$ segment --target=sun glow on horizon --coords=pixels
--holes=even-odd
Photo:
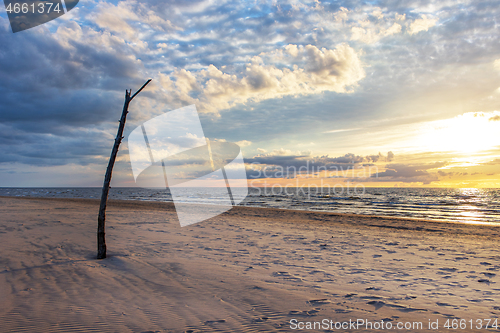
[[[419,150],[430,151],[453,152],[464,154],[473,154],[492,149],[497,146],[500,146],[500,122],[495,117],[500,116],[500,111],[488,112],[490,113],[476,112],[471,112],[460,115],[450,119],[428,122],[420,128],[419,133],[413,140],[414,144]]]

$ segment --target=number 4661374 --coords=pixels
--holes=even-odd
[[[6,9],[7,13],[12,13],[17,14],[22,13],[26,14],[27,13],[38,13],[40,14],[54,12],[60,13],[63,9],[60,9],[59,3],[53,4],[55,3],[45,2],[43,3],[39,3],[35,5],[35,3],[27,4],[29,3],[9,3]]]
[[[498,329],[499,325],[498,324],[497,319],[491,320],[493,319],[479,319],[475,320],[471,319],[468,321],[464,319],[448,319],[444,325],[444,328],[449,329],[490,329],[488,328]]]

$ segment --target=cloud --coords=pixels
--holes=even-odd
[[[246,102],[250,100],[256,102],[286,96],[291,96],[316,94],[326,91],[331,91],[339,93],[349,93],[365,75],[362,63],[357,52],[346,43],[337,45],[335,49],[319,48],[312,45],[289,45],[284,49],[279,49],[269,53],[265,53],[255,56],[246,63],[243,70],[237,73],[228,73],[211,64],[208,68],[197,72],[190,71],[183,69],[174,71],[172,76],[160,74],[160,87],[169,92],[171,101],[179,100],[191,104],[196,104],[202,110],[214,113]],[[268,59],[272,63],[265,63],[263,59]]]
[[[360,167],[365,163],[376,162],[382,159],[388,158],[381,154],[376,155],[362,156],[350,153],[336,157],[331,157],[327,155],[321,156],[312,156],[311,152],[293,152],[289,150],[281,149],[268,153],[263,153],[250,158],[245,158],[245,163],[252,165],[248,174],[249,178],[269,177],[274,178],[292,178],[299,175],[304,176],[314,175],[320,172],[325,171],[334,172],[351,170]]]
[[[386,171],[381,172],[371,175],[371,181],[375,181],[386,182],[390,181],[405,182],[421,182],[424,184],[429,184],[434,181],[438,181],[439,179],[436,174],[432,174],[428,172],[428,170],[435,169],[445,166],[449,163],[445,162],[434,162],[436,163],[424,164],[418,164],[414,165],[410,164],[390,164],[386,165]]]
[[[416,34],[422,31],[428,31],[428,29],[436,25],[438,19],[433,19],[429,18],[424,14],[423,14],[421,19],[417,19],[410,24],[408,28],[408,32],[411,36],[412,35]]]
[[[27,33],[14,35],[5,31],[0,32],[0,42],[6,49],[0,55],[0,88],[4,95],[0,111],[0,120],[7,123],[13,123],[26,128],[28,123],[42,131],[49,131],[61,124],[69,125],[98,124],[109,120],[116,111],[113,106],[117,99],[122,100],[123,92],[115,96],[114,88],[122,91],[128,84],[142,80],[137,73],[142,67],[140,62],[128,49],[124,40],[105,34],[100,34],[90,29],[81,27],[75,22],[70,21],[60,25],[55,33],[48,33],[42,25]]]
[[[453,176],[466,176],[470,174],[468,172],[452,172],[454,171],[447,172],[440,170],[438,170],[437,174],[440,176],[444,177],[448,177],[450,178]],[[472,175],[476,175],[480,173],[476,172],[474,173],[471,174]]]
[[[338,133],[342,132],[358,130],[362,128],[349,128],[345,129],[339,129],[322,132],[325,133]]]
[[[9,163],[21,163],[40,166],[48,166],[72,164],[85,165],[96,163],[101,164],[107,159],[116,129],[116,121],[120,115],[123,104],[123,90],[138,81],[138,71],[142,66],[128,49],[124,40],[111,35],[98,33],[73,21],[62,21],[54,32],[49,32],[44,24],[21,34],[14,34],[0,27],[0,42],[5,49],[0,54],[0,87],[3,98],[0,108],[0,119],[3,135],[0,135],[0,162]],[[119,94],[113,89],[120,89]]]
[[[351,32],[352,30],[351,40],[358,40],[365,43],[369,44],[374,43],[378,41],[383,37],[393,35],[401,32],[402,28],[400,24],[396,23],[386,29],[382,28],[372,29],[368,28],[356,27],[352,27]]]
[[[494,116],[489,118],[489,121],[500,121],[500,115],[496,115]]]
[[[486,165],[496,165],[500,164],[500,158],[493,160],[487,163],[484,164]]]
[[[242,140],[240,141],[234,142],[241,147],[244,147],[249,146],[253,143],[250,141],[246,140]]]
[[[368,44],[372,44],[377,42],[387,36],[399,34],[402,32],[402,24],[405,19],[405,14],[401,15],[396,12],[387,11],[375,6],[372,11],[365,7],[359,7],[349,10],[342,8],[334,15],[337,20],[341,20],[345,25],[350,26],[351,34],[350,40],[362,42]]]
[[[80,165],[87,165],[93,163],[100,163],[106,160],[110,151],[113,140],[113,136],[99,129],[74,128],[68,129],[60,135],[56,134],[48,135],[44,133],[36,133],[32,132],[28,135],[24,130],[16,129],[6,125],[0,124],[0,159],[0,163],[13,163],[18,162],[26,164],[42,166],[48,166],[63,165],[71,163],[76,163]]]
[[[437,173],[441,176],[445,177],[446,176],[452,176],[456,174],[455,172],[447,172],[440,170],[439,169]]]
[[[109,3],[102,2],[96,7],[97,13],[92,14],[89,18],[95,22],[100,27],[121,35],[124,35],[129,38],[133,38],[136,32],[126,21],[131,20],[138,21],[139,19],[136,13],[129,2],[119,2],[116,6]]]
[[[95,7],[92,13],[87,16],[88,21],[95,23],[99,28],[112,32],[117,35],[125,37],[129,40],[138,41],[140,37],[138,31],[145,29],[137,26],[142,25],[159,32],[175,30],[181,29],[172,24],[170,20],[158,16],[156,11],[151,8],[147,3],[142,3],[134,1],[120,1],[115,5],[111,3],[101,2]],[[153,6],[155,10],[158,6]]]
[[[387,155],[387,159],[388,161],[392,161],[394,158],[395,154],[391,151],[389,151]]]
[[[334,14],[335,20],[341,22],[346,26],[350,26],[351,35],[350,40],[362,42],[368,44],[372,44],[378,42],[385,37],[395,35],[401,34],[405,32],[412,35],[422,31],[426,31],[437,23],[438,19],[434,19],[428,18],[424,13],[421,18],[411,19],[407,19],[406,14],[401,14],[396,10],[392,10],[386,7],[383,11],[380,7],[374,7],[372,12],[367,6],[362,6],[349,10],[342,7],[338,12]]]
[[[500,59],[496,59],[493,64],[495,69],[500,71]]]

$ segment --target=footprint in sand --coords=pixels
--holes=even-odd
[[[456,306],[447,303],[441,302],[436,302],[437,305],[441,307],[454,307]]]
[[[331,302],[327,299],[318,299],[316,300],[311,300],[307,301],[308,304],[315,305],[327,304]]]
[[[294,276],[287,272],[275,272],[271,275],[277,277],[279,277],[283,278],[283,279],[297,282],[301,282],[302,280],[301,278]]]
[[[297,310],[293,310],[289,312],[289,316],[298,316],[309,317],[316,316],[316,315],[319,311],[318,309],[314,309],[312,310],[307,310],[309,311],[304,310],[304,311]]]
[[[375,307],[375,310],[377,310],[384,306],[386,304],[382,301],[377,301],[373,300],[375,301],[370,301],[366,303]]]
[[[206,325],[220,323],[224,323],[227,321],[223,319],[219,319],[221,320],[213,320],[205,321],[205,323]]]
[[[255,323],[260,323],[268,320],[270,318],[266,317],[262,317],[258,318],[251,320]]]

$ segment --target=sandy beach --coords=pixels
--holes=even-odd
[[[330,331],[356,332],[387,331],[363,326],[335,328],[335,323],[352,321],[391,324],[394,332],[397,324],[421,322],[423,326],[401,331],[424,332],[431,331],[466,332],[479,331],[476,321],[499,318],[500,300],[498,239],[500,228],[493,226],[441,223],[414,220],[301,211],[240,207],[201,223],[181,228],[172,204],[129,201],[110,201],[107,213],[108,259],[95,260],[98,200],[74,199],[16,198],[0,197],[0,332],[268,332],[291,331],[315,322],[331,323]],[[447,329],[443,326],[454,319],[466,319],[467,329]],[[429,322],[440,324],[438,330],[429,328]]]

